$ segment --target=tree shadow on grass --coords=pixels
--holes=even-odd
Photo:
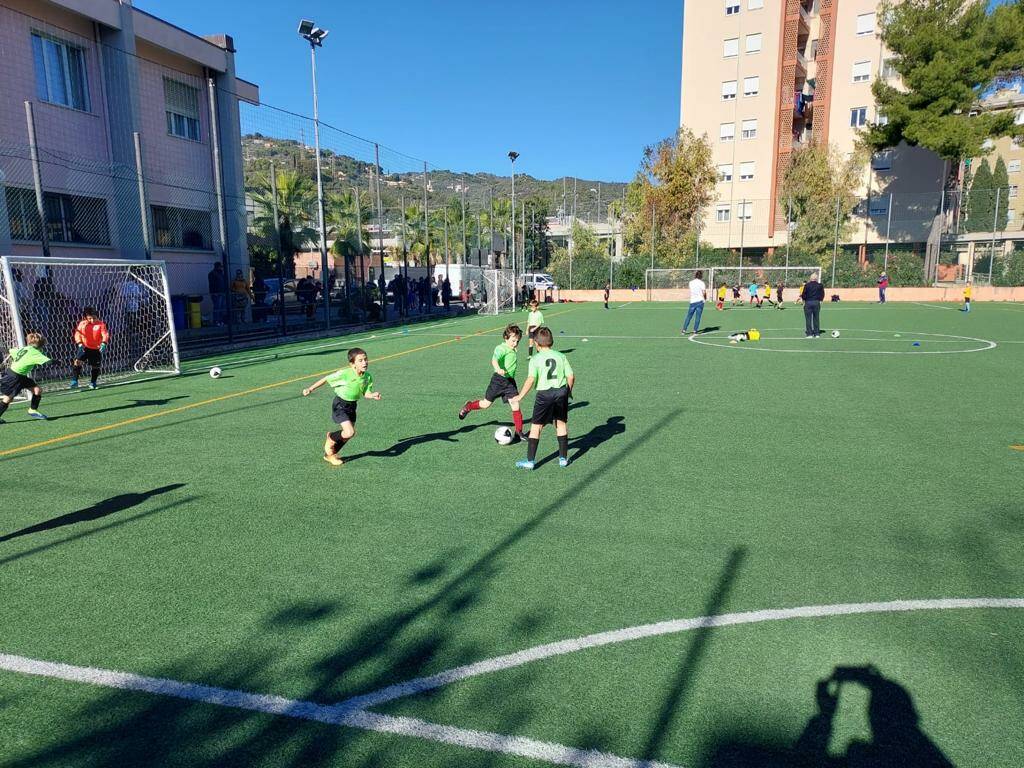
[[[175,483],[143,492],[122,494],[105,499],[85,508],[56,517],[21,529],[6,535],[0,536],[1,543],[21,537],[83,522],[97,520],[124,511],[140,504],[153,497],[185,487],[183,483]]]
[[[492,420],[488,422],[466,425],[458,429],[441,431],[412,436],[400,440],[390,447],[383,450],[371,450],[349,456],[342,454],[345,463],[350,463],[356,460],[369,457],[388,458],[395,458],[401,456],[411,449],[418,446],[436,442],[453,443],[458,443],[457,437],[473,432],[481,428],[499,426],[502,422]]]
[[[548,504],[511,524],[491,545],[466,561],[457,551],[437,554],[398,577],[408,590],[395,608],[385,601],[377,614],[363,620],[339,614],[338,605],[311,597],[275,607],[249,637],[241,636],[231,646],[200,651],[154,669],[141,659],[136,672],[174,680],[197,680],[234,691],[266,692],[301,701],[330,705],[413,680],[425,681],[409,690],[421,696],[436,697],[445,690],[428,682],[437,672],[477,661],[503,649],[501,642],[481,645],[477,607],[507,598],[494,582],[506,567],[516,567],[516,550],[552,518],[571,508],[581,493],[673,422],[678,410],[611,455]],[[290,707],[283,711],[291,717],[248,711],[229,693],[212,692],[222,707],[157,694],[88,688],[83,702],[53,716],[54,731],[41,730],[17,745],[7,764],[12,768],[54,768],[114,766],[121,768],[236,768],[286,768],[415,766],[419,768],[491,768],[510,765],[506,754],[298,719],[310,709]],[[533,709],[542,698],[530,695],[538,669],[524,667],[510,672],[521,695],[504,707],[492,726],[498,733],[518,735],[533,718]],[[547,622],[542,606],[532,605],[501,620],[514,647],[541,642]],[[267,629],[287,626],[295,633],[295,642],[323,649],[302,663],[302,672],[286,674],[279,671],[289,652],[282,638],[267,644]],[[583,721],[575,731],[576,742],[597,745],[608,741],[608,731]],[[493,690],[485,686],[474,693],[473,706],[482,707],[493,701]],[[343,563],[336,574],[342,584],[348,576]],[[53,686],[76,685],[50,680]],[[375,711],[387,700],[376,699]]]

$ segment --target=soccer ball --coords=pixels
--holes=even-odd
[[[513,430],[507,426],[503,426],[496,429],[494,436],[495,441],[500,445],[509,445],[513,442],[514,436]]]
[[[216,379],[220,378],[222,374],[221,368],[216,366],[210,369],[209,374],[211,378]]]
[[[832,338],[839,338],[840,334],[839,330],[833,330],[831,333]]]

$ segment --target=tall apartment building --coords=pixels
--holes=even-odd
[[[0,0],[0,254],[41,255],[44,230],[37,206],[35,170],[41,181],[49,254],[54,257],[165,259],[169,264],[173,291],[205,291],[206,270],[226,252],[232,268],[247,266],[246,225],[238,100],[259,102],[258,88],[235,76],[233,40],[227,36],[200,37],[132,7],[130,0]],[[223,184],[223,220],[216,193],[214,149],[219,150]],[[38,164],[34,163],[26,103],[31,104]],[[139,161],[144,184],[139,186]]]
[[[871,91],[874,79],[894,77],[878,32],[878,0],[686,0],[684,10],[680,124],[711,140],[719,173],[717,200],[702,226],[702,238],[718,247],[774,248],[786,245],[787,205],[780,195],[781,180],[794,150],[811,141],[835,145],[844,156],[853,151],[857,132],[870,122],[885,119],[876,108]],[[946,165],[930,151],[902,146],[872,158],[865,166],[853,243],[868,244],[885,241],[921,244],[927,241],[941,206]]]

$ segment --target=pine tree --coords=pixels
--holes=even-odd
[[[993,188],[993,175],[987,158],[981,161],[971,180],[971,185],[968,193],[967,212],[965,226],[968,232],[975,232],[990,231],[995,213],[995,192]]]
[[[1009,192],[1009,180],[1006,165],[1001,155],[997,160],[993,173],[993,188],[999,192],[996,198],[998,201],[998,211],[995,215],[997,225],[996,227],[997,231],[1005,231],[1008,223],[1008,218],[1009,202],[1008,198]]]

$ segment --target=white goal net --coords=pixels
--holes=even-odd
[[[482,292],[479,313],[486,315],[496,315],[506,311],[513,311],[515,307],[516,283],[514,270],[506,269],[485,269],[482,273]]]
[[[765,266],[751,264],[746,266],[712,266],[703,268],[649,269],[645,271],[645,285],[648,301],[657,300],[659,295],[668,300],[677,300],[670,291],[685,290],[698,271],[702,273],[702,279],[707,286],[709,293],[724,284],[728,288],[738,285],[744,288],[755,282],[760,285],[769,282],[774,288],[781,283],[788,288],[798,288],[809,279],[812,274],[820,273],[820,267],[810,266]]]
[[[86,307],[92,308],[109,329],[110,340],[103,356],[101,382],[124,380],[146,374],[173,374],[181,372],[164,261],[72,259],[6,256],[0,258],[0,336],[5,360],[9,349],[24,345],[27,333],[42,333],[46,340],[45,352],[53,361],[37,369],[33,376],[44,389],[53,390],[67,385],[77,350],[73,333]]]

